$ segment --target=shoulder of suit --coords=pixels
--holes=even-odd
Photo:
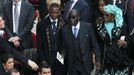
[[[30,3],[22,0],[22,3],[28,6],[32,7],[34,6]]]
[[[87,22],[80,22],[80,24],[82,24],[86,25],[91,26],[91,23]]]

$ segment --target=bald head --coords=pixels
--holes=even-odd
[[[77,25],[77,24],[80,19],[79,11],[76,9],[72,9],[72,11],[70,13],[70,18],[72,25]]]
[[[70,17],[74,15],[79,17],[80,15],[79,16],[79,11],[76,9],[72,9],[70,13]]]

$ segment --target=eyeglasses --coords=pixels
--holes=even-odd
[[[104,16],[108,17],[109,16],[111,15],[109,14],[104,14]]]
[[[104,13],[102,14],[106,17],[112,16],[114,14],[108,13]]]
[[[76,16],[70,16],[70,19],[74,19],[78,17]]]

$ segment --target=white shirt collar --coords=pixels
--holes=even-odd
[[[53,22],[54,22],[54,21],[50,16],[50,21]],[[55,21],[57,24],[58,20],[58,17]]]
[[[55,21],[56,22],[55,26],[57,27],[58,19],[58,17]],[[50,21],[53,22],[54,22],[54,21],[50,16]],[[53,29],[53,26],[52,27]]]
[[[76,27],[78,31],[80,28],[80,22],[77,22],[79,23],[75,26],[72,26],[72,30]]]

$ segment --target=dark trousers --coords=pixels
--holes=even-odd
[[[79,71],[73,68],[72,69],[74,70],[71,71],[69,75],[91,75],[88,73],[84,70]]]
[[[64,65],[62,65],[56,58],[56,61],[52,67],[51,70],[52,68],[52,75],[66,75],[66,71]]]

